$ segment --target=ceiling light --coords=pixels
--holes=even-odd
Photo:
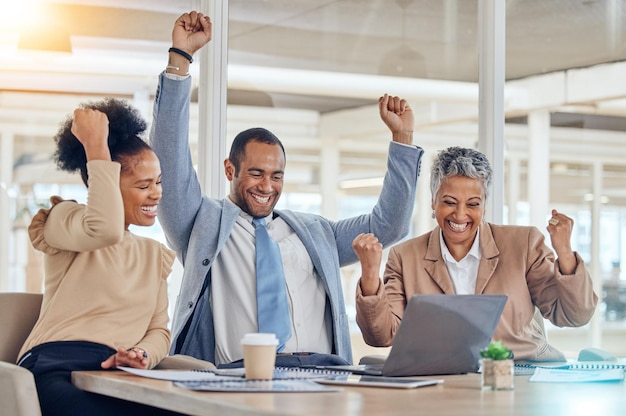
[[[28,4],[28,8],[24,7],[22,14],[28,10],[29,15],[22,17],[24,23],[19,26],[19,31],[18,50],[72,53],[72,47],[69,34],[66,28],[56,21],[60,20],[57,12],[48,2],[44,2],[40,0],[25,0]]]
[[[72,47],[69,34],[58,27],[47,27],[46,30],[25,30],[20,33],[18,44],[18,50],[28,50],[52,52],[72,53]]]
[[[594,201],[594,195],[591,193],[586,193],[583,197],[583,198],[585,202],[590,202]],[[604,195],[600,197],[600,203],[603,204],[608,204],[610,200],[608,196],[604,196]]]

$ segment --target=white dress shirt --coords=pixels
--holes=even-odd
[[[216,364],[226,363],[243,358],[241,343],[242,334],[258,331],[256,301],[255,244],[255,232],[251,216],[242,211],[239,216],[228,240],[212,265],[212,305],[216,343]],[[285,273],[291,315],[292,335],[286,344],[283,352],[305,351],[309,352],[330,353],[332,349],[332,319],[326,300],[326,294],[322,281],[315,271],[309,256],[303,244],[288,224],[279,217],[273,219],[270,214],[266,219],[267,228],[270,235],[279,245]]]
[[[473,243],[468,253],[464,258],[457,262],[451,254],[447,247],[443,238],[443,233],[440,229],[440,243],[442,255],[454,286],[456,294],[474,294],[477,280],[477,274],[481,256],[479,241],[479,231],[478,229]]]

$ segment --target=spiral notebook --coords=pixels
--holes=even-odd
[[[615,362],[603,361],[578,361],[556,362],[515,362],[514,371],[516,375],[533,375],[537,368],[555,370],[612,370],[617,369],[626,370],[626,359],[620,359]]]
[[[244,368],[221,370],[149,370],[126,367],[118,367],[118,369],[143,377],[180,382],[188,382],[239,381],[244,379]],[[351,373],[346,371],[312,368],[290,367],[275,367],[273,380],[312,380],[324,378],[331,378]]]
[[[213,381],[209,380],[185,381],[175,381],[173,385],[190,390],[220,392],[255,392],[259,393],[264,392],[276,393],[297,392],[332,392],[339,391],[339,388],[323,385],[309,379],[260,380],[249,380],[232,377],[228,380]]]
[[[537,367],[529,380],[531,382],[568,383],[574,383],[622,381],[624,378],[624,370],[621,368],[597,369],[585,369],[581,370],[565,369],[560,369]]]
[[[299,368],[275,367],[273,380],[248,380],[244,378],[244,369],[214,370],[146,370],[127,367],[118,367],[118,369],[143,377],[172,381],[175,386],[191,390],[222,392],[328,392],[340,391],[338,388],[318,384],[314,380],[350,374],[342,371],[308,368]]]
[[[189,381],[179,381],[173,382],[176,386],[192,390],[230,392],[329,392],[336,391],[340,389],[319,384],[316,381],[338,377],[347,376],[346,372],[312,368],[286,367],[275,367],[272,380],[248,380],[244,378],[243,369],[229,369],[230,376],[218,375],[213,379],[209,379]],[[216,369],[216,374],[229,374]]]

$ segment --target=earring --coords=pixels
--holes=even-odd
[[[435,212],[433,211],[431,215],[433,220],[434,218],[435,220]]]

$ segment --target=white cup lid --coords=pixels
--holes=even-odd
[[[248,333],[244,335],[241,341],[242,344],[249,345],[278,345],[278,340],[275,334],[271,333]]]

